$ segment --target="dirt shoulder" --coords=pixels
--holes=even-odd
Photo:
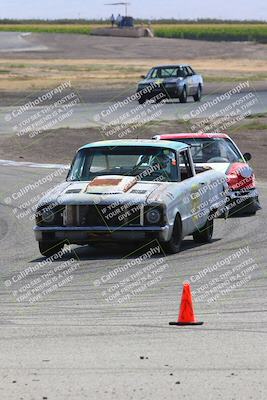
[[[101,37],[71,34],[34,33],[26,34],[21,38],[19,32],[0,32],[0,89],[4,98],[13,97],[26,97],[31,93],[52,88],[65,81],[70,81],[77,90],[86,90],[90,91],[109,89],[119,89],[135,85],[140,80],[140,76],[146,74],[151,67],[159,64],[188,63],[192,65],[195,70],[203,75],[206,85],[228,85],[245,80],[252,82],[259,88],[267,88],[267,45],[250,42],[215,42],[180,39],[152,38],[131,38]],[[24,48],[18,49],[20,39],[29,44],[28,49]],[[13,47],[14,51],[6,50]],[[41,49],[34,51],[30,48]]]
[[[18,53],[20,58],[42,60],[48,59],[53,60],[56,58],[61,59],[115,59],[119,60],[138,59],[179,59],[181,63],[185,60],[194,60],[198,58],[231,60],[232,59],[247,59],[254,60],[267,58],[266,51],[266,45],[252,42],[214,42],[198,40],[158,38],[139,38],[139,39],[123,37],[102,37],[86,35],[72,34],[32,33],[26,36],[23,33],[23,39],[29,43],[28,50],[19,52],[11,51],[5,51],[9,46],[5,45],[2,50],[0,45],[0,58],[5,59],[9,58],[14,59],[18,58]],[[34,51],[30,51],[31,46],[35,48],[39,48],[43,47],[47,50]],[[8,41],[7,33],[3,32],[5,35],[5,42]],[[14,38],[10,37],[11,45]]]
[[[228,85],[238,82],[248,80],[252,82],[260,88],[267,88],[267,64],[266,60],[232,59],[226,61],[220,58],[212,59],[196,58],[190,62],[188,59],[181,60],[177,58],[168,59],[163,58],[159,59],[122,59],[118,60],[110,59],[80,59],[28,60],[24,58],[17,58],[15,59],[8,58],[4,59],[0,59],[0,91],[5,92],[18,93],[25,92],[25,98],[28,92],[33,92],[39,90],[45,90],[52,88],[65,81],[70,81],[77,90],[91,90],[109,88],[124,88],[132,85],[136,85],[139,80],[141,75],[146,75],[150,68],[159,64],[170,64],[183,62],[187,63],[191,63],[195,70],[203,75],[205,83],[212,85]]]

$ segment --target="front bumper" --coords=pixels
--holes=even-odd
[[[228,196],[228,200],[227,204],[230,211],[230,215],[236,212],[241,213],[254,213],[259,210],[261,209],[261,207],[259,201],[259,196],[258,192],[256,188],[254,188],[254,189],[234,191],[229,191]]]
[[[121,240],[124,241],[141,241],[157,239],[161,242],[165,242],[170,239],[171,233],[171,228],[168,224],[164,226],[138,227],[114,227],[94,226],[72,227],[74,226],[60,227],[56,226],[50,227],[45,227],[35,226],[34,229],[35,237],[37,241],[61,241],[66,240],[72,244],[83,244],[91,242],[103,242],[101,241],[109,242]]]
[[[180,96],[182,92],[182,87],[181,87],[174,85],[167,86],[169,85],[165,86],[160,86],[157,88],[152,88],[154,89],[150,92],[142,95],[142,97],[148,100],[151,99],[157,95],[161,93],[165,94],[167,98],[176,98]],[[137,92],[143,91],[142,90],[142,89],[137,90]]]

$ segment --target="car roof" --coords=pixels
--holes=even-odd
[[[179,67],[187,67],[191,65],[187,64],[165,64],[167,65],[163,64],[162,65],[158,65],[151,68],[166,68],[170,67],[168,68]]]
[[[153,136],[156,138],[166,140],[184,139],[191,138],[196,138],[200,139],[209,138],[228,138],[230,137],[226,134],[222,133],[176,133],[172,134],[166,134]]]
[[[123,140],[114,140],[100,141],[87,144],[81,147],[80,149],[103,147],[134,146],[140,146],[157,147],[162,148],[162,147],[174,150],[174,151],[178,151],[184,148],[190,147],[188,145],[188,144],[172,141],[164,141],[164,142],[151,139],[125,139]]]

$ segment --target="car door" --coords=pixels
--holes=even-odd
[[[192,92],[193,90],[192,94],[196,94],[198,89],[199,84],[200,82],[199,75],[197,75],[193,69],[189,66],[187,66],[187,68],[192,79]]]
[[[184,67],[184,70],[186,78],[185,77],[187,88],[187,94],[190,95],[194,94],[195,92],[195,86],[194,77],[192,73],[188,67]]]
[[[209,212],[209,203],[207,197],[207,193],[205,190],[205,178],[200,175],[202,174],[195,175],[192,157],[189,149],[185,149],[179,153],[179,160],[180,178],[182,182],[184,187],[183,210],[185,217],[185,222],[186,234],[190,234],[204,226]]]

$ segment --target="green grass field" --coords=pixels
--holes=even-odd
[[[43,23],[41,24],[0,24],[0,31],[7,31],[30,32],[35,32],[39,33],[43,32],[54,33],[68,33],[85,34],[89,34],[94,25],[81,24],[47,24]]]
[[[180,38],[200,40],[223,41],[254,41],[263,43],[267,43],[267,23],[258,24],[254,23],[242,23],[236,24],[225,23],[217,24],[212,23],[172,24],[158,24],[156,23],[152,25],[155,35],[154,36],[167,38]],[[61,33],[66,33],[89,34],[93,28],[106,26],[103,24],[81,24],[77,23],[69,24],[55,24],[51,23],[22,24],[0,24],[0,31],[40,32]]]
[[[267,43],[267,24],[190,24],[169,24],[157,24],[152,27],[156,37],[175,38],[196,39],[200,40],[225,41],[255,41],[265,43]]]

